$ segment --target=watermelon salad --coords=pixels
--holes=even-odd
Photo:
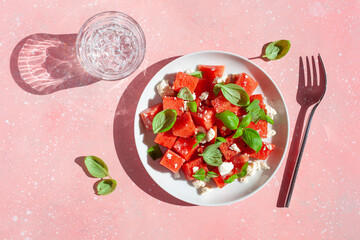
[[[198,65],[196,71],[187,70],[183,72],[177,72],[173,82],[163,79],[157,86],[158,93],[163,101],[141,112],[140,116],[146,129],[153,132],[156,136],[154,141],[155,145],[149,148],[148,153],[153,160],[160,159],[159,164],[166,168],[174,174],[174,178],[180,178],[180,174],[184,175],[187,180],[192,182],[200,195],[210,191],[209,182],[214,181],[217,187],[222,188],[236,180],[244,182],[258,171],[270,169],[265,160],[276,147],[269,140],[277,133],[270,128],[277,111],[267,104],[262,94],[254,94],[259,83],[246,73],[228,74],[224,75],[225,66],[203,65]]]

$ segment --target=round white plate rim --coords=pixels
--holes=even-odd
[[[236,54],[224,51],[212,50],[203,51],[195,52],[182,56],[170,62],[160,69],[152,78],[147,84],[143,91],[141,95],[135,112],[134,121],[134,128],[135,144],[137,149],[138,155],[145,169],[152,179],[165,191],[174,197],[181,200],[192,204],[204,206],[219,206],[228,205],[245,199],[251,196],[256,193],[264,187],[273,177],[276,173],[280,167],[283,161],[287,151],[289,138],[289,119],[287,107],[283,96],[279,89],[275,83],[269,75],[261,68],[256,64],[243,57]],[[175,194],[166,190],[158,180],[154,177],[149,169],[154,170],[147,164],[147,158],[143,160],[139,152],[139,144],[136,137],[140,132],[139,125],[140,118],[139,113],[146,108],[142,107],[140,108],[140,100],[143,96],[144,92],[152,82],[156,80],[160,81],[158,76],[162,74],[162,73],[169,65],[173,65],[181,61],[185,58],[191,57],[195,55],[200,55],[202,54],[223,54],[238,58],[242,60],[256,68],[257,70],[262,72],[270,81],[277,91],[283,104],[286,118],[286,142],[284,150],[281,158],[275,169],[271,175],[263,183],[250,193],[246,195],[235,200],[222,203],[205,203],[197,201],[186,199],[186,200]]]

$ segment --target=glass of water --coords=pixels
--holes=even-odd
[[[144,59],[146,48],[146,43],[144,33],[138,23],[131,17],[123,13],[112,11],[108,11],[97,14],[86,21],[79,31],[76,42],[76,49],[77,57],[84,70],[93,76],[106,80],[115,80],[125,78],[134,72],[140,65]]]

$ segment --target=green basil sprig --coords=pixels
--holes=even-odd
[[[270,43],[266,48],[265,51],[265,55],[262,56],[265,57],[269,59],[270,60],[277,60],[285,56],[288,52],[291,46],[291,45],[290,41],[286,40],[281,40]]]
[[[213,166],[220,166],[222,163],[222,154],[220,150],[218,148],[221,144],[221,142],[220,142],[207,146],[202,154],[199,154],[199,156],[202,156],[205,162],[210,165]]]
[[[188,75],[194,76],[198,78],[202,78],[202,71],[196,71],[190,74]]]
[[[150,157],[154,160],[155,160],[163,156],[163,154],[158,144],[155,145],[149,148],[147,152]]]
[[[191,175],[195,178],[202,181],[209,182],[210,180],[210,178],[219,177],[217,176],[219,175],[214,172],[210,171],[206,173],[206,171],[202,168],[201,168],[195,172],[195,174]]]
[[[213,91],[217,97],[220,90],[225,98],[231,103],[234,105],[239,106],[245,106],[249,105],[250,101],[249,97],[245,90],[240,86],[236,84],[231,83],[227,84],[221,83],[219,83],[214,86]]]
[[[109,177],[109,179],[104,179],[98,183],[96,187],[97,189],[97,194],[100,195],[106,195],[114,191],[117,185],[117,183],[110,175],[108,171],[108,167],[107,166],[103,160],[95,156],[86,156],[84,160],[85,165],[89,173],[93,176],[98,178],[102,178]]]
[[[220,113],[216,113],[216,118],[222,121],[222,122],[228,129],[233,130],[237,129],[237,128],[239,124],[239,118],[232,112],[228,110],[226,110]]]
[[[245,175],[246,177],[247,172],[248,162],[246,162],[242,167],[240,173],[235,174],[231,176],[227,179],[224,180],[225,183],[232,183],[235,179],[244,177]]]
[[[268,116],[267,116],[265,112],[259,105],[260,101],[257,99],[256,99],[252,102],[245,108],[247,112],[251,114],[251,121],[255,122],[256,123],[261,119],[266,121],[273,125],[273,119],[272,119]]]
[[[165,132],[172,128],[176,120],[177,114],[177,112],[173,109],[165,109],[157,114],[154,118],[152,123],[153,131],[154,133]]]
[[[192,102],[187,102],[187,105],[190,111],[196,113],[197,111],[197,105],[196,101],[190,101]]]
[[[193,101],[195,100],[193,96],[191,91],[188,89],[190,88],[184,87],[183,88],[182,87],[177,95],[177,97],[183,99],[187,101]]]
[[[255,150],[256,153],[260,151],[262,147],[262,140],[259,134],[256,130],[249,128],[244,128],[243,131],[242,138],[247,145],[254,150]]]
[[[203,133],[199,132],[196,136],[196,140],[197,142],[191,147],[194,148],[202,141],[200,140],[203,140],[206,135],[207,134]]]
[[[250,124],[251,120],[251,114],[247,114],[245,117],[244,116],[242,120],[239,125],[239,126],[236,131],[234,135],[233,134],[233,138],[237,138],[241,136],[242,136],[243,132],[243,129],[247,127]]]
[[[221,142],[219,143],[226,142],[226,139],[222,137],[216,137],[215,139],[215,143],[218,143]]]

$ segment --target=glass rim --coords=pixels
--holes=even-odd
[[[92,16],[84,22],[77,34],[76,41],[76,46],[75,44],[77,58],[80,64],[84,71],[93,76],[99,78],[103,80],[108,80],[110,81],[115,80],[119,80],[127,77],[137,70],[143,61],[145,56],[146,50],[146,40],[145,35],[143,30],[137,21],[130,16],[122,12],[114,11],[103,11]],[[138,34],[135,34],[140,42],[142,46],[139,50],[139,55],[140,57],[136,60],[134,65],[130,68],[120,74],[114,75],[113,74],[99,73],[95,68],[91,67],[91,69],[85,66],[80,49],[81,47],[81,41],[86,28],[93,24],[94,20],[99,19],[105,18],[108,17],[114,17],[123,20],[127,21],[134,27]]]

